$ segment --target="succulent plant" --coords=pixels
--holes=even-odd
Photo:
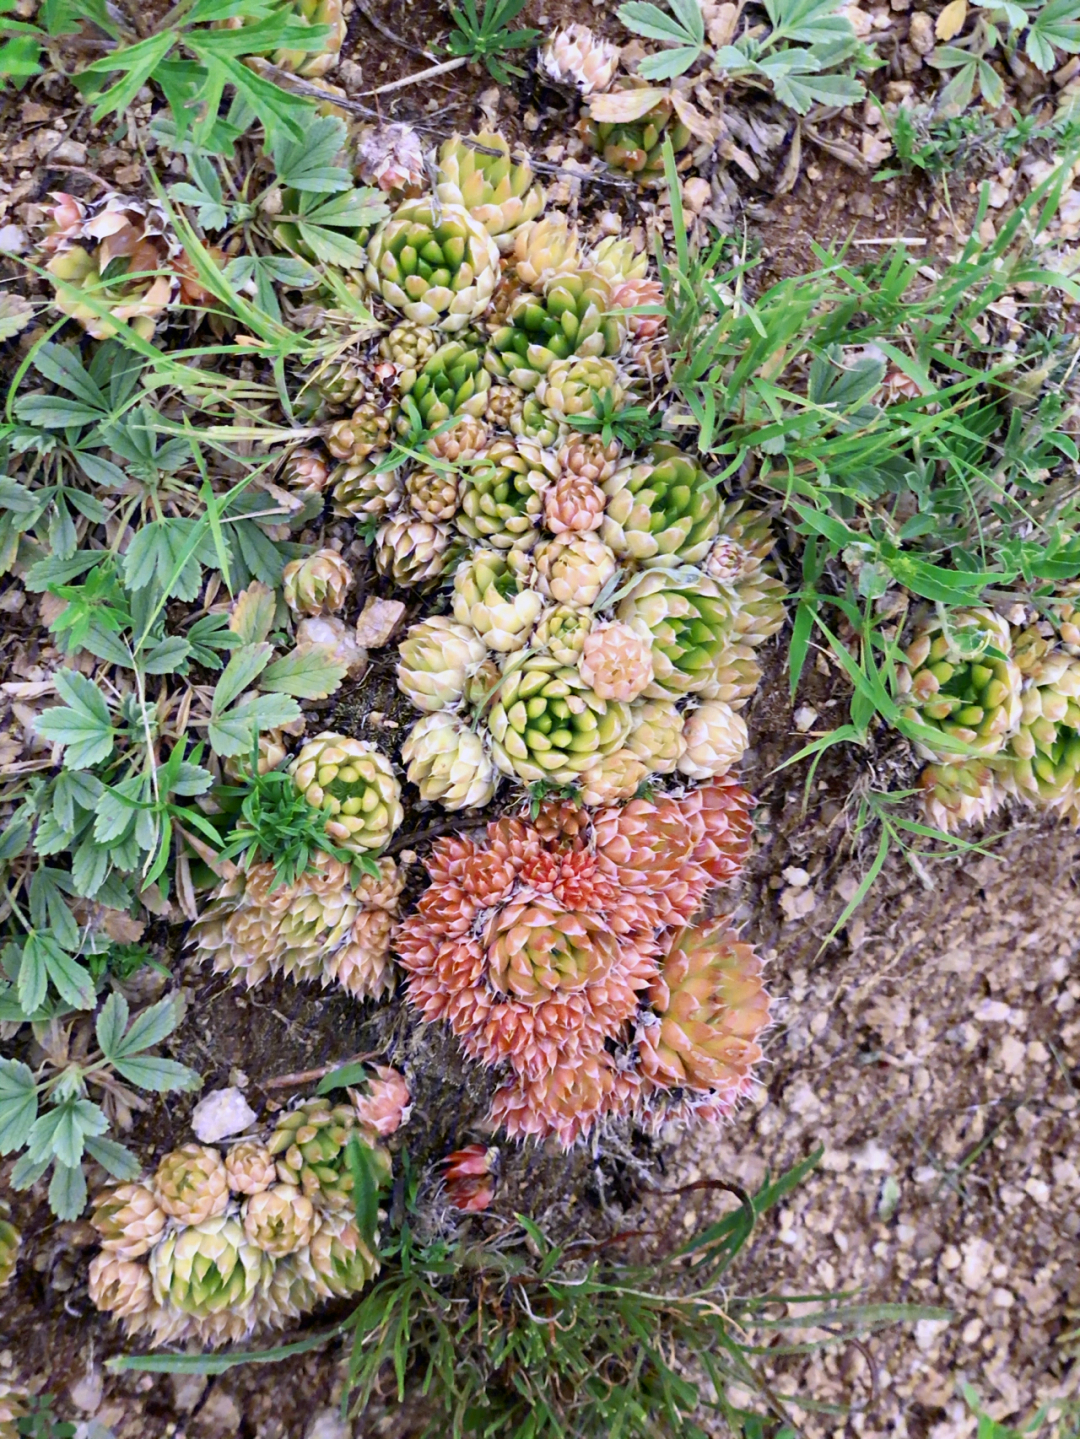
[[[408,512],[389,517],[379,528],[375,537],[377,567],[380,573],[394,580],[398,585],[431,588],[454,566],[463,548],[453,529],[446,523],[424,521]]]
[[[587,143],[614,169],[633,175],[642,183],[661,179],[663,175],[663,142],[669,138],[675,155],[685,148],[691,140],[691,132],[676,114],[669,96],[665,93],[654,105],[638,117],[621,121],[598,121],[588,114],[581,124],[581,130]],[[645,82],[632,77],[624,77],[613,86],[612,94],[646,88]]]
[[[494,382],[486,393],[483,419],[493,430],[518,432],[515,426],[521,424],[524,411],[524,394],[519,388],[508,383]]]
[[[353,1180],[345,1147],[353,1137],[368,1148],[376,1168],[389,1175],[389,1160],[384,1149],[374,1144],[360,1125],[353,1107],[346,1105],[331,1106],[326,1099],[314,1099],[305,1102],[280,1117],[268,1144],[269,1152],[276,1157],[279,1182],[298,1188],[322,1209],[349,1210],[352,1204]]]
[[[22,1239],[21,1232],[8,1220],[0,1218],[0,1289],[4,1288],[14,1275]]]
[[[402,882],[391,859],[379,860],[380,879],[368,876],[355,885],[348,865],[322,851],[312,856],[307,871],[292,884],[281,884],[272,863],[254,865],[223,882],[191,932],[197,953],[214,961],[214,972],[231,974],[250,988],[273,973],[284,973],[292,979],[339,983],[358,998],[378,997],[394,985],[389,955],[390,920]]]
[[[448,429],[441,428],[425,442],[424,451],[432,460],[441,462],[445,465],[464,465],[485,454],[492,440],[487,425],[483,420],[466,413],[459,417]]]
[[[647,273],[649,258],[648,250],[636,244],[632,239],[620,238],[616,235],[603,238],[588,255],[588,264],[604,277],[613,287],[643,280]]]
[[[284,598],[292,611],[298,616],[315,615],[341,610],[354,580],[352,571],[336,551],[326,548],[304,558],[292,561],[286,565],[282,578]]]
[[[606,499],[604,493],[593,480],[565,471],[545,494],[544,511],[544,526],[551,534],[586,533],[597,530],[601,527]]]
[[[462,478],[462,511],[455,520],[459,530],[469,538],[500,549],[531,549],[538,536],[538,527],[543,511],[543,492],[558,474],[554,458],[548,451],[525,441],[503,441],[493,443],[482,459],[470,466]]]
[[[520,407],[511,417],[510,429],[515,436],[546,449],[557,448],[564,444],[571,431],[567,422],[556,418],[542,407],[534,395],[520,392],[522,396]]]
[[[715,483],[697,461],[672,445],[659,443],[652,446],[643,460],[631,458],[620,464],[602,486],[607,501],[600,535],[620,559],[639,560],[672,557],[691,563],[705,559],[719,528],[720,504]]]
[[[368,459],[350,461],[340,464],[333,470],[332,483],[333,511],[335,515],[362,520],[368,518],[382,518],[399,507],[403,499],[403,489],[400,469],[381,471],[375,468],[380,456],[373,455]]]
[[[455,135],[440,147],[435,190],[441,204],[463,207],[481,224],[504,253],[512,247],[515,233],[525,223],[534,219],[544,208],[543,190],[533,183],[532,167],[527,157],[517,160],[512,159],[506,139],[498,132],[482,131],[469,137]],[[484,151],[498,151],[493,155]]]
[[[411,1095],[404,1076],[394,1068],[384,1065],[374,1065],[367,1073],[367,1079],[363,1092],[352,1088],[348,1090],[359,1124],[369,1135],[384,1138],[394,1133],[409,1117],[411,1110]]]
[[[487,308],[499,276],[498,248],[485,229],[460,205],[437,205],[433,199],[408,200],[377,228],[368,246],[368,261],[365,278],[371,290],[414,322],[450,332],[462,330]]]
[[[710,881],[717,885],[726,884],[738,875],[749,854],[753,828],[751,814],[755,800],[730,773],[704,783],[685,793],[679,807],[692,825],[696,841],[692,856],[693,862],[701,867]]]
[[[629,730],[629,708],[616,701],[605,701],[591,691],[577,670],[559,664],[552,656],[525,653],[509,657],[486,721],[493,738],[493,756],[499,769],[528,783],[546,779],[554,783],[568,783],[602,757],[621,747]]]
[[[756,1042],[770,1021],[769,998],[761,979],[761,963],[750,946],[739,942],[725,917],[700,927],[680,929],[672,934],[658,976],[649,991],[651,1010],[638,1032],[639,1068],[647,1079],[668,1086],[683,1086],[698,1090],[717,1091],[727,1099],[746,1093],[752,1081],[752,1069],[763,1053]]]
[[[653,680],[652,644],[623,623],[613,622],[596,626],[585,638],[578,667],[583,679],[600,698],[629,702],[638,698]]]
[[[239,1219],[225,1214],[219,1214],[200,1223],[170,1231],[150,1253],[149,1267],[155,1303],[198,1318],[225,1312],[237,1313],[249,1305],[265,1282],[270,1271],[270,1260],[247,1237]]]
[[[693,780],[703,780],[724,774],[741,759],[749,743],[747,727],[741,716],[723,701],[709,700],[689,711],[684,719],[683,732],[686,747],[678,762],[678,771]]]
[[[536,390],[536,398],[541,407],[557,422],[564,423],[578,417],[594,415],[602,398],[618,410],[626,398],[627,392],[614,362],[608,358],[588,357],[554,361],[542,376]]]
[[[309,1244],[314,1235],[318,1222],[314,1206],[309,1198],[293,1185],[279,1183],[253,1194],[245,1202],[242,1210],[244,1230],[247,1238],[257,1249],[275,1258],[281,1258]]]
[[[311,378],[311,382],[326,406],[332,410],[340,410],[354,408],[363,401],[370,382],[368,369],[361,360],[354,357],[342,357],[319,366]]]
[[[926,823],[949,834],[964,825],[983,823],[1003,802],[1007,794],[988,762],[981,759],[969,759],[954,763],[929,764],[921,772],[917,782]]]
[[[418,709],[430,712],[445,710],[458,704],[468,693],[471,681],[488,659],[488,647],[468,622],[456,622],[446,617],[436,616],[412,626],[400,646],[397,673],[398,687]]]
[[[321,492],[326,486],[330,478],[331,468],[319,453],[307,447],[299,446],[288,453],[279,472],[280,481],[291,490]]]
[[[146,1254],[158,1240],[167,1223],[167,1215],[152,1190],[142,1184],[129,1183],[115,1186],[95,1197],[91,1223],[98,1232],[102,1249],[123,1260],[135,1260]]]
[[[396,406],[385,407],[366,399],[354,409],[350,417],[333,422],[326,431],[325,442],[330,453],[337,460],[351,462],[365,459],[374,452],[388,447],[393,437],[397,418]]]
[[[166,1155],[160,1163],[154,1177],[153,1190],[158,1206],[167,1216],[185,1224],[195,1224],[222,1215],[228,1207],[229,1193],[225,1167],[218,1151],[208,1146],[190,1143]]]
[[[767,516],[763,512],[746,508],[745,499],[726,501],[721,509],[718,535],[701,567],[713,578],[735,584],[757,574],[776,544]]]
[[[557,458],[564,475],[569,474],[581,481],[589,481],[600,487],[614,473],[621,451],[621,444],[615,438],[605,443],[600,435],[574,434],[560,447]]]
[[[424,151],[419,135],[412,125],[401,122],[390,122],[370,127],[360,133],[356,149],[357,173],[364,184],[376,186],[386,193],[412,197],[420,192],[427,179]]]
[[[455,619],[480,636],[487,648],[500,653],[508,653],[524,648],[544,608],[543,598],[531,585],[532,569],[521,552],[477,549],[461,562],[455,574],[453,603]]]
[[[481,1212],[487,1209],[493,1201],[496,1187],[496,1170],[500,1150],[480,1144],[471,1144],[452,1152],[439,1162],[443,1169],[443,1182],[447,1201],[452,1208],[464,1213]]]
[[[404,819],[400,800],[400,787],[390,763],[373,744],[331,732],[322,732],[303,746],[289,768],[298,791],[312,807],[327,813],[326,834],[342,847],[359,853],[382,850]]]
[[[644,694],[651,699],[676,698],[686,694],[705,691],[715,682],[720,661],[730,646],[737,603],[721,585],[690,565],[646,570],[633,580],[616,609],[616,617],[652,643],[654,680]]]
[[[578,663],[586,638],[593,627],[594,617],[591,611],[580,606],[569,604],[557,604],[550,607],[542,616],[532,636],[531,645],[536,650],[549,652],[560,664],[573,666]]]
[[[562,1147],[568,1149],[587,1134],[601,1117],[617,1108],[627,1110],[632,1107],[632,1100],[618,1076],[610,1056],[600,1051],[559,1063],[546,1074],[517,1079],[497,1091],[493,1098],[489,1119],[492,1124],[502,1125],[509,1137],[517,1139],[556,1137]]]
[[[89,1263],[88,1288],[91,1300],[99,1310],[124,1318],[141,1314],[153,1304],[151,1273],[147,1266],[109,1251],[102,1251]]]
[[[180,245],[170,233],[163,210],[158,204],[111,192],[89,205],[59,191],[42,248],[50,257],[45,265],[56,290],[52,304],[62,313],[77,321],[93,339],[115,337],[126,324],[145,341],[153,336],[157,320],[178,292],[179,278],[170,261],[179,256]]]
[[[585,97],[606,90],[614,78],[619,62],[620,48],[598,36],[585,25],[575,23],[557,30],[540,51],[540,68],[546,76],[557,84],[571,84]]]
[[[462,338],[455,338],[440,345],[417,373],[415,380],[410,383],[406,377],[402,376],[401,391],[409,396],[417,407],[425,427],[430,429],[443,424],[454,415],[468,414],[478,418],[485,413],[487,392],[491,385],[491,376],[484,367],[484,353],[482,348]],[[407,427],[405,416],[398,418],[399,430]]]
[[[1021,721],[1021,675],[1011,656],[1011,639],[1008,623],[989,609],[951,610],[947,623],[938,615],[922,624],[905,652],[906,664],[897,671],[897,695],[905,716],[966,745],[983,757],[997,753]],[[926,739],[916,745],[926,759],[949,762],[953,755]]]
[[[265,1145],[253,1140],[242,1140],[228,1151],[224,1159],[229,1188],[233,1193],[249,1196],[268,1190],[276,1181],[276,1169],[273,1159]]]
[[[526,391],[536,390],[542,378],[558,360],[618,354],[624,337],[618,320],[612,313],[610,286],[599,275],[586,271],[555,276],[544,283],[541,293],[525,291],[509,306],[506,325],[492,334],[485,361],[492,373]]]
[[[590,807],[607,806],[617,801],[632,799],[649,774],[648,766],[630,749],[625,746],[602,759],[595,765],[581,774],[577,787],[582,804]]]
[[[402,747],[402,760],[407,766],[407,777],[419,790],[422,800],[439,802],[448,810],[483,807],[493,798],[499,776],[485,748],[482,738],[453,714],[444,712],[425,715],[411,730]]]
[[[555,213],[545,218],[523,225],[516,233],[510,259],[518,282],[541,292],[545,285],[555,277],[575,274],[580,268],[579,236],[564,213]]]
[[[392,326],[379,342],[379,353],[382,358],[398,367],[398,384],[404,391],[412,387],[419,373],[435,354],[441,342],[438,332],[431,327],[406,320]]]
[[[407,476],[404,488],[405,501],[409,511],[420,520],[433,523],[452,519],[457,512],[459,495],[457,477],[453,469],[448,467],[430,468],[425,466],[414,469]]]
[[[534,555],[538,587],[544,595],[558,603],[587,608],[595,604],[601,592],[618,569],[612,550],[595,534],[577,534],[570,532],[539,544]]]
[[[672,700],[640,700],[631,706],[631,726],[626,745],[645,765],[649,772],[667,774],[675,772],[686,748],[683,716]]]

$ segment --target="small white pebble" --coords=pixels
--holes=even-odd
[[[205,1144],[212,1144],[223,1138],[239,1133],[248,1128],[256,1121],[257,1117],[238,1088],[232,1087],[213,1091],[204,1097],[195,1108],[192,1115],[192,1128],[199,1141]]]

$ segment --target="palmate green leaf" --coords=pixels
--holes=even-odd
[[[24,1147],[38,1114],[37,1088],[32,1071],[23,1062],[0,1058],[0,1155],[6,1155]]]
[[[667,14],[656,5],[644,0],[629,0],[618,8],[617,13],[621,22],[634,33],[648,39],[700,47],[704,40],[704,22],[700,8],[695,2],[691,12],[684,17],[677,11],[675,15]]]
[[[97,422],[101,417],[100,412],[81,401],[54,395],[26,395],[15,401],[15,412],[25,423],[47,429],[67,429]]]
[[[39,1163],[44,1159],[57,1159],[60,1163],[73,1167],[81,1163],[84,1150],[84,1140],[87,1135],[99,1136],[108,1130],[108,1122],[100,1106],[87,1099],[71,1096],[54,1105],[37,1118],[27,1139],[27,1155],[31,1162]]]
[[[112,1059],[121,1040],[128,1023],[129,1009],[126,998],[116,990],[108,998],[98,1015],[95,1024],[95,1032],[98,1045],[106,1059]]]
[[[1054,48],[1070,54],[1080,53],[1080,4],[1075,0],[1048,0],[1037,12],[1026,37],[1025,51],[1034,64],[1045,73],[1055,69],[1058,63]]]
[[[813,104],[844,105],[853,103],[865,97],[865,88],[861,82],[847,77],[826,75],[807,79],[790,75],[774,77],[773,83],[776,98],[800,114],[806,114]]]
[[[274,168],[279,185],[304,192],[331,194],[352,188],[351,172],[336,162],[342,157],[347,135],[346,127],[340,119],[332,116],[319,116],[309,124],[303,140],[299,142],[284,138],[278,142],[273,151]]]
[[[202,580],[202,567],[216,565],[216,554],[207,528],[197,519],[169,518],[150,522],[137,530],[122,560],[124,582],[130,590],[139,590],[155,583],[164,595],[190,601],[197,596]]]
[[[169,53],[180,37],[175,29],[170,29],[119,50],[92,63],[81,72],[80,79],[84,84],[87,78],[123,71],[123,78],[102,93],[97,94],[93,117],[94,124],[98,124],[109,115],[126,110],[158,65]]]
[[[837,0],[762,0],[773,29],[785,38],[811,44],[827,38],[834,38],[838,32],[837,23],[850,33],[854,33],[849,21],[838,13],[841,7]]]
[[[50,341],[40,345],[34,353],[34,366],[44,377],[87,405],[106,415],[109,410],[109,403],[100,385],[91,373],[84,367],[78,352]]]
[[[366,262],[366,251],[349,233],[382,220],[389,212],[385,197],[380,191],[364,187],[322,199],[317,196],[301,194],[295,215],[286,218],[295,225],[302,245],[323,262],[353,269],[362,267]]]
[[[94,984],[89,971],[61,946],[51,933],[32,932],[27,937],[23,947],[22,965],[17,986],[20,1003],[27,1012],[35,1011],[46,997],[44,992],[32,1002],[24,996],[23,976],[29,971],[32,977],[27,984],[39,985],[41,975],[50,983],[64,1002],[77,1009],[84,1010],[93,1008],[95,1001]]]
[[[179,996],[168,996],[140,1012],[128,1028],[128,1014],[126,1004],[109,1018],[108,1049],[99,1030],[98,1039],[103,1053],[112,1061],[132,1057],[158,1044],[175,1030],[183,1017],[184,1005]]]
[[[3,41],[0,45],[0,76],[8,76],[19,79],[25,79],[41,73],[41,61],[42,45],[33,35],[17,35]]]
[[[75,671],[59,670],[54,677],[55,688],[67,704],[45,711],[37,720],[35,726],[38,735],[65,746],[64,763],[68,769],[83,769],[107,759],[113,750],[114,734],[108,705],[104,697],[91,680]]]
[[[237,697],[250,687],[269,664],[273,656],[273,647],[267,642],[263,641],[258,643],[245,645],[233,653],[215,687],[212,703],[212,715],[219,716],[230,706]]]

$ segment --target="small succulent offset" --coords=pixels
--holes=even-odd
[[[52,1168],[48,1199],[53,1212],[62,1219],[77,1219],[85,1204],[87,1191],[81,1163],[88,1156],[122,1181],[139,1172],[134,1154],[107,1135],[110,1125],[144,1104],[135,1089],[168,1092],[197,1088],[201,1081],[196,1073],[180,1063],[149,1053],[176,1029],[183,1010],[178,1000],[168,997],[131,1017],[127,1001],[116,991],[103,1004],[91,1028],[89,1019],[52,1021],[41,1041],[47,1061],[37,1075],[23,1062],[0,1058],[0,1155],[23,1151],[11,1176],[15,1189],[27,1189]]]
[[[483,62],[492,78],[502,85],[511,85],[513,77],[524,73],[507,58],[512,51],[532,48],[541,33],[534,29],[514,30],[510,28],[526,4],[526,0],[479,0],[479,9],[477,0],[448,0],[448,9],[455,28],[450,35],[447,46],[450,54]]]

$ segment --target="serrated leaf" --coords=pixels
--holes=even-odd
[[[34,963],[41,963],[49,980],[63,1001],[77,1009],[84,1010],[93,1008],[95,1001],[94,984],[89,971],[59,945],[49,933],[33,933],[27,937],[23,951],[23,968],[28,964],[30,955],[34,955]],[[25,1005],[29,1010],[38,1006]]]
[[[111,864],[109,851],[94,841],[92,837],[87,837],[72,852],[72,879],[78,895],[88,898],[93,898],[101,887],[107,877]]]
[[[141,1088],[157,1092],[189,1091],[198,1088],[202,1082],[201,1076],[186,1066],[175,1061],[155,1056],[144,1056],[116,1061],[115,1066],[118,1073],[131,1083]]]
[[[336,659],[334,650],[331,646],[314,645],[298,648],[269,665],[259,679],[259,688],[265,692],[289,695],[302,699],[324,699],[337,690],[349,667]]]
[[[228,627],[246,643],[255,644],[266,640],[273,626],[276,609],[276,595],[271,587],[256,580],[238,595],[228,622]]]
[[[212,748],[222,757],[230,757],[243,753],[250,753],[254,735],[263,730],[284,726],[301,717],[302,712],[294,700],[284,696],[261,695],[245,697],[229,713],[210,722],[208,734]]]
[[[17,416],[28,424],[47,429],[64,429],[95,423],[101,418],[100,412],[79,400],[52,395],[27,395],[17,400],[14,406]]]
[[[107,1056],[111,1059],[130,1058],[159,1043],[176,1029],[183,1015],[184,1006],[177,996],[168,996],[140,1012],[120,1040],[114,1043]]]
[[[140,656],[141,669],[147,674],[156,674],[185,673],[191,653],[191,645],[181,636],[167,636]]]
[[[107,400],[100,386],[83,365],[78,351],[50,341],[39,346],[34,355],[34,367],[47,379],[97,411],[106,412],[108,408]]]
[[[700,9],[695,5],[697,16],[697,27],[690,28],[678,17],[667,14],[657,6],[644,0],[629,0],[618,8],[617,13],[620,20],[626,27],[638,35],[649,39],[700,45],[704,38],[704,27]]]
[[[651,55],[640,61],[637,66],[637,73],[647,80],[665,80],[674,78],[689,69],[695,62],[701,53],[700,47],[695,45],[678,47],[658,54]]]
[[[85,1140],[85,1147],[88,1154],[106,1169],[109,1174],[123,1182],[130,1182],[138,1178],[142,1170],[142,1166],[134,1154],[123,1145],[107,1137],[87,1136]]]
[[[122,560],[124,582],[130,590],[140,590],[155,582],[166,598],[173,597],[190,601],[198,594],[202,579],[202,565],[213,566],[217,558],[208,531],[195,520],[178,518],[150,522],[137,530]]]
[[[126,998],[115,990],[107,999],[96,1019],[95,1032],[100,1049],[107,1059],[113,1059],[121,1043],[129,1019],[129,1008]]]
[[[52,1211],[60,1220],[71,1221],[79,1218],[86,1205],[87,1199],[87,1187],[81,1164],[72,1166],[57,1162],[54,1167],[53,1174],[49,1188],[49,1203]]]
[[[344,149],[347,133],[345,124],[337,117],[319,116],[310,123],[302,141],[283,139],[273,148],[274,168],[279,183],[289,188],[319,193],[333,193],[351,187],[351,174],[335,163]]]
[[[37,1118],[38,1106],[36,1085],[32,1071],[23,1063],[9,1059],[0,1059],[0,1155],[7,1155],[23,1147]]]
[[[216,717],[220,716],[242,692],[248,689],[271,661],[274,648],[264,641],[244,646],[232,654],[215,687],[212,703],[212,714]]]

